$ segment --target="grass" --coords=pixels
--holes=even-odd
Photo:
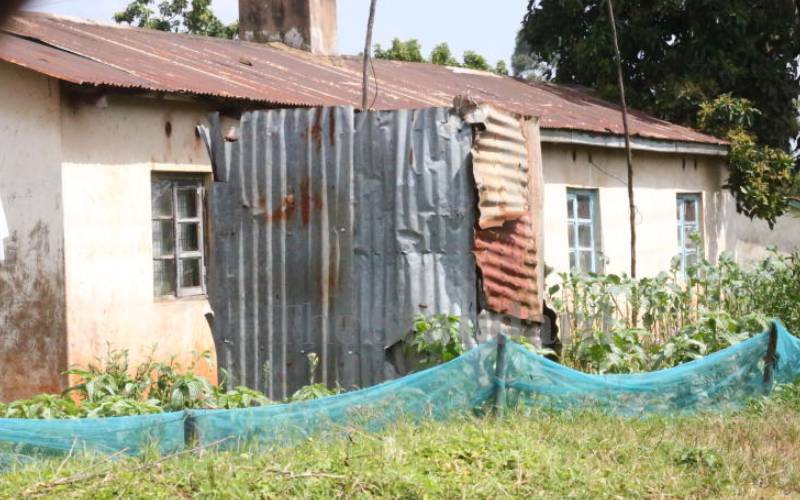
[[[275,450],[200,451],[180,456],[117,459],[78,457],[41,462],[0,476],[0,494],[7,497],[86,498],[131,497],[135,498],[346,497],[444,498],[551,497],[800,497],[800,399],[770,402],[760,407],[729,416],[711,415],[677,418],[624,419],[589,413],[578,414],[512,413],[501,419],[467,419],[418,425],[400,425],[378,436],[355,432],[346,439],[324,442],[310,440],[295,448]]]

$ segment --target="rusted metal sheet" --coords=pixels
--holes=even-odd
[[[285,106],[358,106],[361,101],[361,59],[354,57],[317,56],[304,52],[281,47],[85,22],[44,14],[25,13],[11,18],[4,30],[8,35],[0,36],[0,59],[76,84],[175,93],[248,101]],[[426,64],[376,60],[374,66],[377,84],[371,83],[372,109],[385,110],[450,105],[455,96],[464,95],[520,115],[541,117],[541,128],[623,135],[619,107],[574,88],[524,82],[486,72]],[[630,115],[631,134],[651,139],[718,144],[726,144],[722,140],[633,111]]]
[[[479,227],[483,229],[501,226],[506,222],[518,219],[529,213],[529,189],[528,154],[523,129],[526,119],[496,109],[488,105],[480,106],[459,96],[455,99],[456,107],[467,123],[478,125],[480,129],[472,147],[473,172],[479,196]]]
[[[506,199],[516,199],[507,193],[512,193],[519,199],[517,206],[524,207],[522,214],[515,212],[516,218],[505,217],[500,224],[483,225],[476,231],[474,244],[476,261],[481,273],[484,296],[489,309],[494,312],[504,314],[527,321],[540,321],[542,313],[543,285],[543,264],[540,251],[543,247],[542,222],[541,218],[543,210],[542,191],[543,186],[540,144],[537,121],[533,119],[510,115],[489,109],[485,114],[487,134],[479,133],[474,149],[480,152],[490,150],[496,158],[509,158],[494,164],[487,162],[481,167],[490,171],[484,177],[490,180],[492,189],[503,194]],[[475,163],[476,181],[479,192],[483,189],[478,179],[479,164]],[[502,134],[493,131],[501,129]],[[498,136],[506,138],[498,141]],[[497,124],[503,124],[502,130]],[[519,165],[522,160],[526,165]]]
[[[243,114],[237,140],[225,141],[223,127],[214,118],[209,135],[216,179],[209,196],[212,240],[209,275],[209,299],[215,312],[214,333],[220,367],[230,372],[239,383],[265,390],[272,398],[283,398],[309,381],[308,354],[315,353],[321,360],[317,379],[330,385],[367,386],[385,379],[385,349],[409,329],[416,312],[444,312],[476,318],[475,262],[471,253],[474,201],[468,158],[472,134],[468,126],[443,108],[355,114],[351,107],[258,111]]]

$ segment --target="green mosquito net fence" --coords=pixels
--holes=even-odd
[[[86,450],[94,452],[136,454],[150,448],[168,453],[195,446],[284,446],[306,438],[342,435],[356,429],[368,432],[379,431],[400,420],[442,419],[523,405],[558,410],[598,409],[611,414],[625,416],[734,410],[769,392],[775,384],[794,382],[800,375],[800,341],[787,332],[778,321],[770,330],[705,358],[660,371],[626,375],[590,375],[573,370],[541,357],[512,342],[496,341],[479,346],[451,362],[399,379],[365,389],[313,401],[231,410],[199,410],[143,416],[76,420],[36,420],[0,419],[0,451],[7,457],[29,456],[35,453]]]

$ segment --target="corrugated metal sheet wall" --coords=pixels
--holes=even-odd
[[[283,398],[308,381],[308,353],[316,353],[321,359],[317,380],[346,387],[371,385],[384,379],[385,348],[409,329],[414,312],[447,312],[476,318],[475,263],[471,251],[475,213],[474,187],[469,169],[471,132],[461,119],[440,108],[355,114],[351,107],[259,111],[242,115],[238,141],[224,141],[219,121],[214,119],[210,137],[217,178],[210,195],[212,247],[209,274],[209,298],[216,315],[214,333],[220,366],[232,374],[236,382],[264,390],[273,398]]]

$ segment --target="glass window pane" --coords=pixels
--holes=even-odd
[[[578,218],[587,220],[591,218],[591,208],[590,210],[591,198],[588,196],[577,196],[578,204]]]
[[[686,256],[686,263],[687,267],[694,266],[697,264],[698,258],[697,253],[693,252],[689,252]]]
[[[172,220],[161,221],[155,219],[152,223],[153,237],[153,255],[156,257],[160,257],[174,255],[174,226]]]
[[[681,212],[683,202],[684,201],[680,198],[677,199],[676,208],[676,218],[679,222],[683,220]]]
[[[576,268],[576,261],[575,252],[570,251],[572,252],[569,252],[569,266],[570,270],[572,270]]]
[[[687,222],[693,222],[697,220],[697,215],[696,210],[697,206],[697,202],[694,200],[688,199],[690,200],[685,200],[684,207],[684,220]]]
[[[197,287],[201,286],[201,268],[200,259],[181,259],[181,265],[180,288],[186,288]]]
[[[179,223],[178,227],[179,229],[179,248],[181,252],[200,251],[199,242],[199,223]]]
[[[581,224],[578,226],[579,246],[583,248],[593,248],[591,225],[589,224]]]
[[[574,218],[575,214],[575,210],[574,208],[575,202],[575,198],[572,196],[568,196],[567,201],[567,206],[568,218],[570,219]]]
[[[178,208],[178,218],[194,218],[198,216],[197,197],[197,190],[194,188],[182,188],[178,190],[177,198]]]
[[[163,217],[172,216],[173,212],[172,207],[173,203],[172,192],[172,182],[164,179],[153,178],[151,184],[151,196],[153,217]]]
[[[586,251],[582,251],[580,254],[580,264],[581,270],[588,272],[593,272],[594,270],[593,260],[592,256],[592,252]]]
[[[697,248],[698,245],[693,241],[697,238],[697,234],[698,230],[697,227],[693,225],[684,226],[684,234],[685,232],[684,241],[684,247],[690,249]]]
[[[173,295],[175,292],[175,260],[154,260],[154,294],[157,296]]]
[[[577,240],[576,228],[576,224],[572,223],[568,224],[569,249],[575,249]]]

